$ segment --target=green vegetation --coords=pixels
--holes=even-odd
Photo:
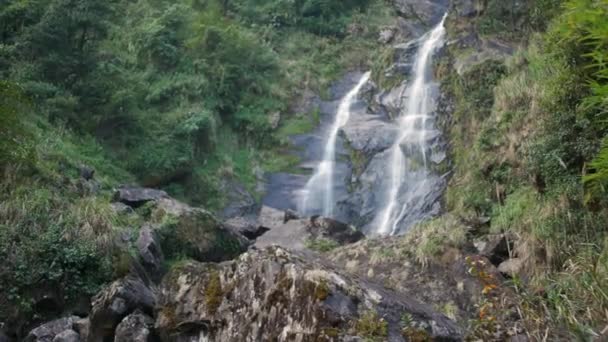
[[[312,250],[317,251],[323,253],[328,252],[338,247],[339,245],[336,241],[328,239],[322,238],[318,238],[314,239],[308,239],[305,244],[306,244],[306,247]]]
[[[318,112],[290,113],[304,92],[326,95],[330,83],[348,68],[365,68],[370,62],[379,28],[392,18],[391,8],[382,0],[353,0],[328,3],[323,1],[179,0],[96,1],[92,0],[0,0],[0,174],[0,255],[4,261],[0,271],[0,321],[22,323],[45,313],[35,305],[33,287],[59,290],[59,309],[68,307],[84,296],[89,296],[104,283],[124,274],[129,267],[129,251],[115,245],[121,233],[133,235],[150,208],[139,208],[140,218],[118,215],[109,205],[112,188],[126,182],[164,189],[177,198],[215,210],[223,208],[231,181],[240,183],[254,193],[259,171],[291,170],[299,161],[289,153],[289,135],[307,132],[318,122]],[[167,245],[179,244],[199,232],[199,240],[208,237],[203,224],[192,230],[188,223],[166,221],[160,231]],[[200,250],[188,245],[169,248],[170,263],[181,257],[180,253],[201,254]],[[232,248],[230,239],[216,236],[206,243],[217,244],[217,248]],[[89,182],[79,176],[82,165],[95,170],[95,179]],[[271,125],[271,113],[280,113],[281,119],[278,129]]]
[[[362,314],[359,318],[355,323],[355,328],[357,335],[362,337],[368,341],[382,341],[386,339],[388,335],[388,323],[383,318],[379,317],[378,313],[370,310]]]
[[[490,217],[489,229],[482,228],[472,234],[510,232],[519,236],[512,254],[524,262],[521,275],[525,282],[514,281],[520,314],[532,339],[546,339],[546,332],[557,338],[588,340],[600,333],[606,323],[605,311],[608,307],[605,294],[608,289],[607,266],[606,184],[607,152],[602,143],[608,132],[606,124],[608,38],[608,8],[605,1],[585,0],[549,1],[518,2],[488,1],[486,9],[472,22],[485,39],[501,39],[520,44],[519,51],[505,61],[486,60],[459,75],[454,71],[443,75],[443,89],[451,95],[455,102],[452,126],[448,127],[455,171],[446,194],[447,210],[464,222],[480,222]],[[420,247],[422,255],[431,256],[445,243],[445,234],[436,232]],[[450,47],[450,56],[456,57],[469,52]],[[449,22],[448,29],[458,30],[457,23]]]

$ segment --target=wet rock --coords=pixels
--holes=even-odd
[[[116,328],[114,342],[147,342],[153,340],[153,336],[154,320],[149,316],[139,311],[137,311],[124,318]]]
[[[272,247],[262,250],[252,250],[240,256],[237,260],[218,264],[191,262],[175,268],[165,277],[161,286],[156,326],[161,338],[184,341],[193,339],[211,341],[290,341],[347,340],[347,336],[357,335],[357,331],[352,330],[359,318],[370,312],[375,312],[377,319],[383,318],[388,324],[387,341],[402,341],[400,321],[403,314],[408,314],[431,338],[447,341],[461,340],[461,333],[452,321],[420,303],[368,283],[349,278],[303,255],[295,255],[282,248]]]
[[[27,342],[52,342],[55,337],[63,332],[67,330],[71,330],[73,326],[75,320],[78,320],[79,318],[75,316],[67,317],[48,322],[41,325],[29,332],[24,341]]]
[[[300,218],[298,214],[294,210],[288,209],[286,211],[285,209],[284,222],[284,223],[289,222],[287,221],[298,219]]]
[[[419,21],[424,26],[430,27],[438,22],[447,9],[448,1],[444,0],[395,0],[394,5],[400,15],[407,19]]]
[[[237,256],[248,248],[249,242],[245,237],[223,225],[212,213],[200,208],[194,208],[176,200],[168,198],[164,198],[157,201],[152,213],[158,222],[167,221],[171,223],[159,226],[156,231],[164,254],[166,258],[181,256],[187,256],[198,261],[210,261],[217,262],[231,259]]]
[[[165,191],[155,189],[138,187],[128,186],[123,186],[116,189],[114,196],[115,201],[123,203],[132,207],[138,207],[148,202],[157,200],[169,197]]]
[[[361,231],[357,230],[354,226],[346,224],[330,218],[315,216],[310,219],[310,222],[307,226],[309,232],[313,238],[321,238],[330,239],[341,245],[353,243],[365,238],[365,235]]]
[[[152,313],[156,300],[154,293],[140,279],[133,276],[128,276],[112,283],[95,296],[92,301],[92,308],[90,316],[89,342],[99,342],[104,341],[113,336],[116,326],[121,322],[123,318],[137,309],[147,313]]]
[[[150,225],[146,224],[141,229],[136,244],[137,249],[140,262],[151,279],[156,282],[160,281],[164,273],[164,269],[163,265],[164,261],[164,257],[161,246],[155,231]]]
[[[71,329],[64,331],[57,335],[53,338],[52,342],[80,342],[80,337],[78,333]]]
[[[254,219],[249,219],[242,217],[236,217],[228,220],[223,223],[230,229],[244,236],[251,241],[256,239],[268,231],[270,229],[258,225]]]
[[[499,265],[498,267],[498,271],[504,275],[510,277],[516,276],[516,275],[520,274],[523,268],[524,264],[523,260],[519,258],[513,258],[506,260]]]

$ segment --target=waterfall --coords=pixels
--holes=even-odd
[[[400,133],[394,144],[390,149],[390,159],[388,183],[385,188],[387,195],[385,206],[379,213],[374,222],[376,233],[380,235],[394,234],[399,230],[399,225],[415,200],[420,199],[420,193],[428,190],[429,185],[427,165],[427,152],[429,148],[427,141],[428,120],[431,119],[434,103],[431,72],[431,64],[433,55],[439,47],[443,46],[445,15],[440,23],[433,29],[421,38],[421,44],[415,56],[412,79],[405,93],[407,100],[398,119]]]
[[[348,122],[352,105],[356,100],[357,95],[361,89],[368,80],[370,76],[370,72],[363,74],[358,82],[341,100],[334,120],[330,129],[328,139],[326,143],[322,159],[315,169],[314,173],[300,193],[301,198],[299,211],[305,214],[320,213],[324,216],[329,217],[333,217],[335,204],[334,193],[334,179],[335,155],[337,139],[340,128]]]

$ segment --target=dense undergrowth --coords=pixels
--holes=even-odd
[[[508,42],[516,47],[516,52],[505,60],[491,58],[459,73],[454,68],[443,77],[443,88],[454,100],[454,111],[448,134],[451,142],[454,173],[446,194],[447,210],[469,225],[490,221],[471,232],[473,240],[486,234],[511,233],[518,237],[512,255],[523,263],[523,267],[511,282],[518,296],[518,311],[532,339],[543,340],[552,337],[589,339],[599,337],[607,322],[605,313],[608,308],[608,263],[606,193],[606,149],[601,143],[606,135],[608,32],[608,2],[591,0],[547,1],[520,2],[519,7],[508,2],[489,1],[484,12],[471,20],[482,39]],[[466,47],[450,46],[449,57],[442,62],[448,64],[471,52]],[[474,333],[489,339],[501,323],[500,319]],[[428,237],[426,244],[433,248],[421,253],[426,256],[434,254],[442,245]],[[448,32],[453,34],[464,26],[456,20],[448,20]],[[429,223],[430,227],[444,224],[439,220]],[[495,308],[493,319],[500,316],[500,308]]]
[[[52,288],[64,309],[95,292],[100,285],[123,273],[124,251],[115,251],[117,235],[139,224],[114,212],[109,203],[112,189],[120,183],[134,183],[166,189],[172,196],[212,209],[221,209],[226,203],[226,186],[235,181],[253,190],[258,179],[254,170],[277,171],[292,168],[298,160],[284,152],[290,147],[287,136],[311,130],[318,119],[318,112],[299,113],[296,104],[303,93],[312,92],[326,97],[330,83],[348,68],[365,68],[374,49],[379,28],[392,20],[393,12],[383,0],[316,1],[180,0],[97,1],[93,0],[0,0],[0,223],[0,321],[18,324],[44,318],[45,310],[38,295]],[[78,175],[82,165],[95,170],[95,181],[86,181]],[[280,113],[279,127],[274,127],[271,118]]]

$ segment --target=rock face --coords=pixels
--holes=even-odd
[[[150,277],[152,279],[156,282],[160,281],[164,273],[164,269],[163,265],[164,261],[164,256],[160,242],[153,227],[149,225],[144,225],[141,229],[136,244],[140,262]]]
[[[73,330],[69,330],[63,331],[63,332],[55,336],[55,338],[51,341],[56,342],[78,342],[80,341],[80,337],[78,333]]]
[[[255,250],[244,254],[235,261],[216,264],[190,262],[172,270],[162,283],[157,314],[156,327],[163,339],[177,341],[345,341],[350,336],[373,337],[364,335],[370,332],[364,329],[361,320],[373,320],[367,323],[386,326],[378,332],[380,339],[391,341],[405,341],[401,332],[412,328],[430,338],[449,341],[461,339],[460,331],[449,319],[412,300],[341,275],[330,268],[314,261],[308,261],[279,247],[273,247],[262,250]],[[406,314],[413,318],[407,327],[401,326],[401,317]]]
[[[142,205],[147,202],[154,201],[159,199],[168,197],[167,193],[161,190],[154,189],[129,186],[123,186],[118,188],[115,192],[114,197],[115,201],[123,203],[132,207],[137,207]]]

